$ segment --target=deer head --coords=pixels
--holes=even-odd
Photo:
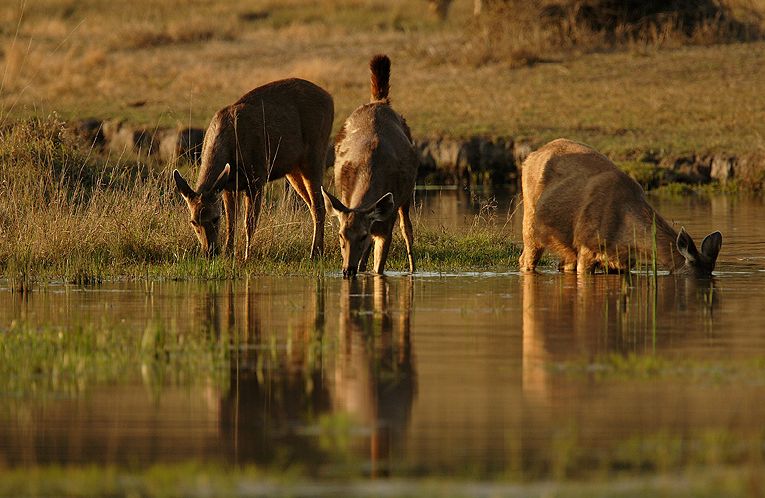
[[[677,272],[692,274],[699,277],[710,277],[715,266],[716,260],[722,245],[722,234],[718,231],[714,232],[706,236],[703,240],[701,246],[701,251],[698,251],[693,240],[683,227],[680,231],[677,238],[676,245],[679,253],[684,257],[685,261],[684,265]]]
[[[393,194],[389,192],[370,205],[359,208],[348,208],[338,199],[321,188],[325,203],[326,211],[339,219],[339,237],[341,252],[343,260],[343,278],[349,278],[356,275],[363,254],[369,250],[372,243],[371,227],[374,222],[386,220],[394,213],[395,209]]]
[[[216,255],[218,251],[217,239],[221,216],[220,199],[220,193],[227,182],[230,171],[230,164],[226,165],[211,187],[195,192],[188,184],[177,169],[173,172],[174,178],[178,192],[183,196],[190,213],[190,223],[200,243],[203,252],[207,257]]]

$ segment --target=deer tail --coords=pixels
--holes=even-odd
[[[370,60],[371,82],[371,101],[388,100],[390,71],[390,60],[387,55],[376,55]]]

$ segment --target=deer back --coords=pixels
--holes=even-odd
[[[325,91],[311,82],[294,78],[272,82],[250,91],[233,104],[225,107],[216,113],[207,129],[203,146],[201,167],[197,185],[201,187],[208,184],[227,163],[238,166],[234,171],[245,174],[247,179],[265,181],[281,178],[308,156],[310,152],[323,158],[326,152],[327,141],[334,116],[333,98]],[[323,168],[323,160],[320,166],[316,160],[316,167]]]
[[[335,179],[343,203],[350,208],[355,208],[375,201],[388,192],[392,193],[397,207],[411,198],[414,188],[418,163],[411,139],[410,131],[403,118],[385,102],[374,102],[362,106],[355,110],[347,120],[338,136],[336,146]]]
[[[649,205],[639,184],[615,166],[608,158],[589,147],[569,140],[559,139],[548,144],[529,156],[523,166],[523,185],[524,207],[533,214],[534,228],[540,237],[553,239],[575,249],[585,247],[595,252],[606,249],[610,252],[650,251],[655,223],[657,238],[657,245],[671,251],[677,235],[662,217]]]

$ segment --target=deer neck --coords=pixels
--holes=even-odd
[[[651,214],[651,220],[649,220],[649,226],[655,225],[656,257],[659,263],[668,270],[673,271],[684,265],[685,260],[678,250],[676,244],[678,234],[669,224],[666,220],[654,211]],[[652,247],[648,247],[647,254],[652,254]]]

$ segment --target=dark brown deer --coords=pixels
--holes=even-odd
[[[524,214],[523,223],[524,248],[520,260],[521,271],[533,271],[546,247],[562,257],[561,265],[564,270],[585,273],[591,272],[598,266],[606,270],[626,270],[638,259],[649,259],[655,256],[659,264],[670,271],[710,277],[722,244],[721,232],[714,232],[703,239],[700,252],[683,227],[678,233],[649,205],[639,184],[619,169],[607,158],[588,146],[564,139],[558,139],[547,144],[528,156],[522,167],[522,183]]]
[[[327,211],[340,219],[339,233],[344,277],[354,277],[358,271],[366,271],[368,257],[374,242],[374,272],[383,274],[389,250],[397,211],[407,250],[410,272],[415,272],[413,250],[413,232],[409,212],[416,180],[418,161],[409,129],[403,117],[393,110],[388,99],[390,68],[390,59],[384,55],[377,55],[371,61],[371,102],[360,106],[347,118],[336,140],[335,153],[335,186],[339,190],[340,200],[322,189]]]
[[[227,224],[225,251],[232,254],[234,246],[237,198],[240,192],[244,192],[246,219],[246,240],[244,260],[248,259],[251,239],[256,227],[262,201],[261,196],[265,183],[285,177],[309,207],[314,224],[311,257],[316,258],[323,252],[323,232],[325,212],[321,196],[321,186],[325,165],[325,161],[334,115],[333,99],[329,93],[311,82],[299,79],[287,79],[270,83],[252,90],[233,104],[218,111],[213,118],[205,134],[202,152],[202,162],[196,189],[192,189],[177,170],[173,171],[176,185],[188,205],[192,225],[205,255],[215,255],[218,251],[217,237],[221,213],[219,200],[222,194]]]

